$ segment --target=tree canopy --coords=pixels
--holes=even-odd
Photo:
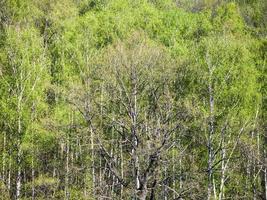
[[[135,0],[2,0],[0,6],[0,199],[6,200],[51,199],[81,200],[106,199],[165,199],[206,199],[210,200],[237,199],[267,199],[267,65],[267,0]]]

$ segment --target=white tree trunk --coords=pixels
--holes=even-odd
[[[225,177],[225,173],[226,169],[225,162],[226,156],[225,141],[224,130],[222,130],[221,137],[222,142],[221,147],[222,145],[221,149],[222,147],[221,154],[221,180],[220,187],[219,200],[222,200],[224,197],[224,191]]]
[[[94,151],[94,133],[92,127],[90,128],[91,142],[91,157],[92,161],[91,165],[92,169],[92,185],[93,191],[92,190],[93,195],[93,199],[95,197],[95,193],[96,181],[95,170]]]
[[[214,103],[213,90],[212,85],[210,80],[209,87],[209,100],[210,112],[209,127],[208,144],[208,194],[207,199],[210,200],[212,191],[213,183],[212,179],[213,175],[213,168],[212,170],[213,164],[213,159],[214,161],[213,154],[213,145],[212,143],[214,131]]]
[[[5,178],[6,180],[6,133],[4,130],[4,139],[3,143],[4,141],[3,148],[3,152],[2,167],[2,179],[5,184],[6,182]]]
[[[17,172],[16,189],[16,199],[18,200],[20,199],[21,191],[21,160],[21,149],[20,145],[21,141],[20,142],[21,132],[21,107],[22,93],[18,98],[18,110],[17,108],[18,114],[18,133],[17,146],[18,150],[17,155],[17,160],[18,168]]]

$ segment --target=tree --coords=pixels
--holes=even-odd
[[[9,147],[11,152],[9,154],[13,156],[9,159],[14,159],[17,168],[15,170],[16,174],[16,181],[13,179],[16,183],[16,194],[11,194],[16,196],[16,199],[20,199],[21,195],[22,169],[23,163],[22,159],[24,155],[21,147],[24,135],[32,122],[30,117],[33,110],[40,112],[42,112],[43,107],[42,100],[43,91],[46,79],[45,53],[42,47],[42,40],[39,36],[37,31],[33,28],[25,29],[20,30],[20,34],[17,34],[15,27],[9,27],[6,31],[5,45],[3,47],[2,61],[3,65],[3,74],[1,80],[3,86],[4,86],[2,90],[4,95],[1,100],[1,105],[3,108],[6,121],[3,122],[7,133],[11,134],[8,142],[11,146]],[[5,180],[6,184],[9,181]]]

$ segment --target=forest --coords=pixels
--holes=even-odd
[[[267,200],[267,0],[0,0],[0,200],[222,200]]]

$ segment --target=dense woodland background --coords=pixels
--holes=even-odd
[[[134,199],[185,200],[221,200],[226,199],[267,200],[267,48],[267,0],[237,0],[233,1],[213,0],[10,0],[0,0],[0,200],[31,200],[53,199],[76,200]]]

